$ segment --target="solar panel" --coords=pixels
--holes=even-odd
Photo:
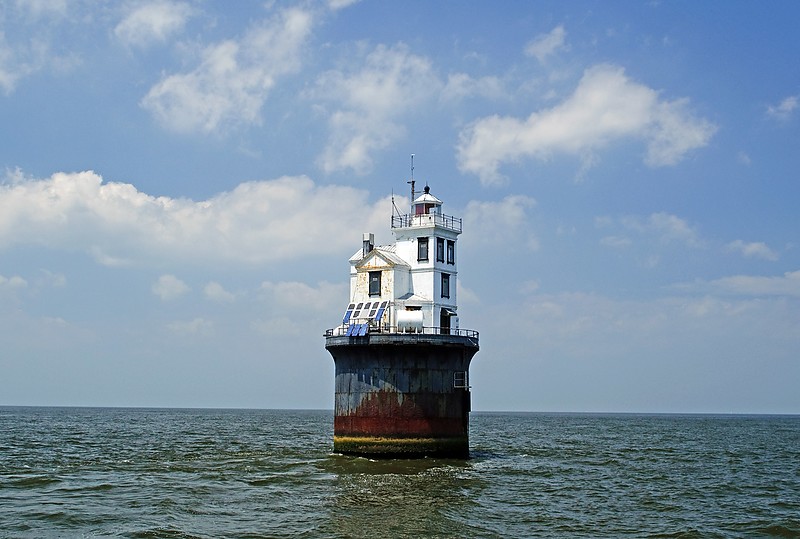
[[[345,336],[354,336],[354,333],[358,331],[357,330],[358,325],[354,324],[350,324],[345,334]]]
[[[367,333],[369,325],[366,323],[362,324],[360,324],[358,332],[358,336],[365,336]]]
[[[344,324],[348,324],[349,321],[353,312],[351,309],[348,309],[345,314],[342,323]]]
[[[380,322],[381,319],[386,309],[387,303],[389,302],[385,301],[384,301],[380,304],[380,308],[379,308],[375,317],[376,322]]]

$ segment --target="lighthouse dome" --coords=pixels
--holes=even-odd
[[[417,215],[437,213],[437,214],[441,212],[442,201],[430,193],[430,188],[426,184],[423,194],[416,198],[412,203],[413,214]]]

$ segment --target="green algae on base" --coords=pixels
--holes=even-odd
[[[468,437],[428,438],[390,437],[368,437],[334,436],[334,451],[343,454],[391,458],[415,458],[429,456],[436,457],[469,458]]]

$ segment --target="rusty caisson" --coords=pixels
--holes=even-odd
[[[470,361],[479,348],[476,336],[429,334],[413,335],[391,334],[369,334],[362,337],[329,337],[326,346],[335,361],[334,450],[342,453],[394,457],[435,456],[465,458],[469,455],[468,431],[471,395],[467,382]]]

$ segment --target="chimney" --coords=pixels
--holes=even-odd
[[[363,249],[363,256],[365,256],[369,253],[374,249],[374,233],[363,233],[363,243],[362,241]]]

